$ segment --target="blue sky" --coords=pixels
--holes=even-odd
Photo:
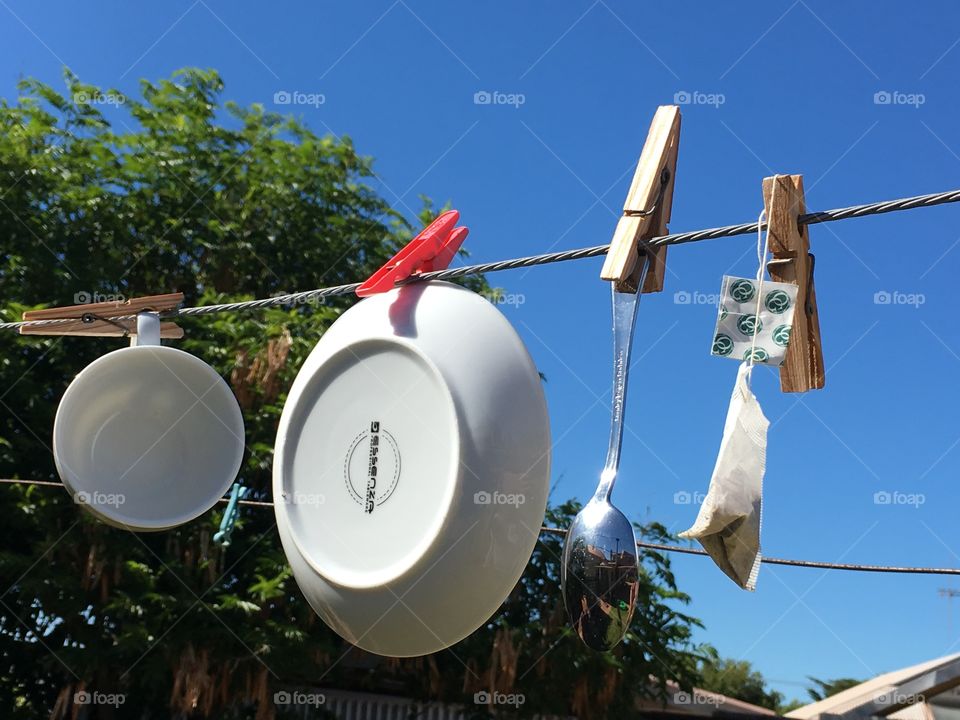
[[[672,230],[680,231],[753,220],[761,208],[761,178],[776,173],[804,173],[809,209],[823,209],[960,187],[960,103],[955,80],[960,64],[960,8],[954,3],[749,2],[727,3],[530,2],[456,4],[403,0],[362,3],[260,3],[175,0],[162,4],[0,1],[0,94],[10,98],[21,75],[57,83],[66,64],[85,81],[135,94],[139,77],[158,79],[185,65],[220,69],[231,99],[296,113],[319,133],[350,134],[361,152],[375,157],[380,191],[411,218],[422,193],[458,208],[472,232],[466,244],[476,262],[608,242],[654,109],[685,92],[699,100],[685,105]],[[765,553],[782,557],[898,565],[958,566],[960,555],[954,500],[960,453],[960,326],[952,278],[960,271],[960,206],[943,207],[811,227],[827,375],[827,389],[802,396],[782,395],[772,370],[755,373],[754,388],[770,422],[763,539]],[[937,588],[960,586],[954,579],[764,567],[756,594],[741,591],[704,558],[680,556],[674,560],[679,585],[693,596],[691,612],[707,624],[699,636],[725,655],[749,660],[789,697],[801,695],[805,676],[861,678],[959,650],[960,619]],[[710,304],[679,303],[677,293],[718,293],[723,274],[755,274],[755,237],[745,236],[671,248],[665,293],[643,297],[635,346],[641,362],[632,381],[617,502],[635,520],[656,519],[678,532],[693,523],[697,507],[674,502],[675,493],[706,491],[737,366],[708,355],[715,314]],[[503,307],[545,375],[554,439],[555,498],[588,497],[596,483],[606,445],[610,365],[609,289],[599,278],[600,259],[489,276],[518,302]],[[877,505],[877,491],[919,495],[916,503]],[[475,104],[477,92],[503,92],[506,104]],[[883,292],[915,296],[910,304],[876,303]],[[316,102],[279,106],[284,94]],[[875,95],[886,91],[896,101],[878,105]]]

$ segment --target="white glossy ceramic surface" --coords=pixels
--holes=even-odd
[[[351,308],[323,335],[293,383],[281,418],[275,450],[273,490],[280,537],[297,581],[314,610],[341,636],[368,651],[391,656],[415,656],[437,651],[467,637],[494,613],[518,581],[528,561],[542,524],[549,482],[550,439],[547,410],[539,376],[521,340],[505,317],[481,296],[449,283],[429,282],[370,297]]]
[[[120,349],[102,356],[81,371],[67,389],[56,412],[53,447],[58,472],[74,500],[107,523],[135,530],[162,530],[188,522],[212,507],[235,480],[244,452],[244,426],[239,406],[227,383],[208,365],[191,354],[167,346],[139,346]]]

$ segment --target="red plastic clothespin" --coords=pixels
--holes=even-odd
[[[447,269],[469,232],[467,227],[455,227],[459,217],[459,212],[451,209],[439,216],[355,290],[361,298],[391,290],[400,282],[417,273]]]

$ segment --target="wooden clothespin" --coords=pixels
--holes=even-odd
[[[762,188],[768,228],[768,250],[772,258],[766,266],[773,281],[791,283],[798,286],[797,307],[794,314],[790,340],[784,361],[780,369],[781,386],[782,392],[803,392],[824,387],[825,377],[814,277],[814,256],[810,251],[807,225],[799,225],[798,217],[806,212],[802,175],[778,175],[764,178]]]
[[[678,106],[660,106],[654,115],[627,197],[623,216],[619,220],[601,274],[602,279],[615,282],[617,290],[623,292],[636,292],[646,252],[641,248],[646,239],[666,234],[671,212],[678,153],[681,118]],[[647,293],[663,291],[667,246],[660,246],[652,250],[651,264],[640,292]]]
[[[110,319],[125,316],[136,316],[137,312],[148,311],[162,313],[174,310],[183,303],[184,297],[181,292],[160,295],[148,296],[121,301],[103,302],[52,308],[24,312],[22,316],[23,321],[71,319],[75,321],[46,325],[20,326],[20,334],[54,336],[62,335],[107,337],[136,334],[137,322],[135,317],[124,320]],[[161,339],[177,339],[183,337],[183,330],[175,322],[162,322],[161,327]]]

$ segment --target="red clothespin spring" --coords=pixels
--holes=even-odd
[[[417,273],[447,269],[469,232],[467,227],[455,227],[459,217],[459,211],[451,210],[440,215],[354,291],[358,296],[364,297],[389,291],[399,283]]]

